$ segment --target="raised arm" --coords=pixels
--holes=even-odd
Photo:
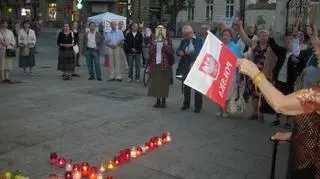
[[[240,34],[240,39],[242,40],[244,44],[250,47],[252,47],[252,41],[247,35],[245,32],[241,21],[239,20],[240,21],[236,22],[237,25],[236,26],[239,36]]]
[[[242,59],[238,65],[240,69],[241,73],[247,74],[251,78],[253,79],[254,83],[260,90],[262,94],[270,105],[276,112],[281,113],[287,115],[297,115],[307,113],[311,113],[320,110],[320,87],[316,87],[308,89],[304,89],[288,95],[285,95],[275,88],[258,69],[256,65],[246,59]]]
[[[286,49],[285,48],[278,45],[273,38],[270,37],[269,39],[269,43],[270,47],[274,53],[278,56],[281,55],[286,52]]]

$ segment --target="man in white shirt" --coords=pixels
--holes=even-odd
[[[93,22],[89,22],[89,27],[90,31],[85,34],[83,48],[84,48],[83,52],[85,53],[87,66],[88,66],[89,76],[90,76],[88,80],[92,80],[96,79],[101,82],[101,72],[100,59],[100,55],[99,51],[103,43],[103,37],[100,33],[96,31],[96,24]]]

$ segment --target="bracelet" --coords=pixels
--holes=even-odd
[[[253,79],[253,84],[254,82],[255,86],[257,86],[265,79],[265,75],[261,72],[259,72]]]

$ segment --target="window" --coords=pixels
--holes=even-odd
[[[188,20],[194,20],[194,0],[192,0],[188,2]]]
[[[213,16],[214,1],[215,0],[207,0],[206,13],[206,19],[211,20],[212,20]]]
[[[226,0],[226,15],[224,15],[228,18],[232,18],[234,15],[234,0]]]
[[[51,21],[55,21],[56,19],[56,3],[50,3],[48,6],[48,20]]]

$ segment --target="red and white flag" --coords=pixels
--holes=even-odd
[[[210,32],[209,31],[207,37],[200,52],[189,73],[184,83],[186,85],[198,91],[207,96],[212,100],[217,103],[224,108],[228,97],[228,94],[230,90],[231,84],[236,66],[237,61],[237,57],[230,51],[228,47],[223,44],[219,39]]]

